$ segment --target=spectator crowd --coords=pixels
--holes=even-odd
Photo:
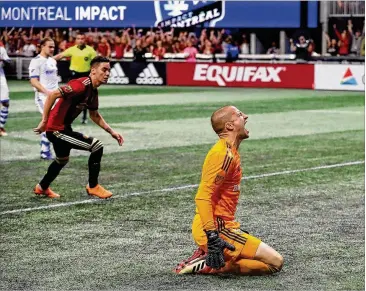
[[[333,31],[329,33],[333,35],[332,39],[329,34],[325,34],[327,41],[327,53],[332,56],[348,56],[346,55],[365,56],[365,28],[363,25],[362,33],[360,28],[354,28],[352,20],[348,20],[347,25],[340,30],[337,24],[333,24]]]
[[[168,31],[164,31],[158,28],[142,29],[137,29],[133,27],[119,30],[110,30],[100,31],[96,28],[85,31],[70,28],[65,30],[54,28],[56,29],[37,30],[32,28],[28,29],[4,29],[1,34],[1,45],[4,45],[9,55],[14,56],[18,55],[22,56],[31,57],[39,53],[40,49],[40,40],[46,37],[50,37],[55,40],[56,45],[55,54],[62,52],[75,44],[75,39],[77,34],[81,33],[86,36],[86,44],[94,48],[97,53],[102,56],[118,59],[123,58],[126,53],[133,53],[135,48],[143,48],[143,52],[152,53],[158,60],[163,58],[164,53],[186,53],[190,54],[189,58],[193,59],[196,53],[209,55],[219,53],[224,53],[230,49],[233,59],[239,53],[249,53],[249,46],[245,34],[234,40],[230,34],[230,32],[223,29],[202,29],[199,35],[193,32],[172,29]]]
[[[166,53],[185,53],[188,61],[195,61],[196,54],[211,55],[221,53],[227,55],[227,61],[235,61],[239,54],[250,54],[249,42],[246,34],[240,33],[231,34],[230,30],[211,28],[207,29],[203,28],[198,33],[187,30],[177,29],[163,30],[159,28],[141,29],[131,28],[100,31],[96,28],[83,30],[68,28],[70,29],[24,29],[20,28],[2,29],[0,36],[0,45],[4,46],[10,56],[21,56],[32,57],[40,53],[40,41],[46,37],[51,37],[56,42],[55,54],[61,53],[75,44],[76,35],[82,33],[86,38],[86,44],[92,47],[99,55],[117,59],[122,59],[126,53],[131,53],[138,59],[146,53],[151,53],[157,60],[161,60]],[[354,28],[350,19],[346,30],[339,31],[337,25],[334,25],[334,33],[331,37],[326,33],[328,54],[333,56],[357,55],[364,55],[364,31]],[[306,59],[315,52],[315,45],[312,39],[306,39],[303,34],[294,40],[290,39],[290,51],[300,56],[299,58]],[[268,49],[266,54],[279,54],[279,49],[276,42],[272,42]]]

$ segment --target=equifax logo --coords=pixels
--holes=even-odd
[[[204,64],[196,64],[193,79],[196,81],[207,81],[216,82],[220,86],[226,86],[227,83],[236,82],[254,82],[258,81],[263,82],[281,82],[280,72],[287,71],[285,67],[254,66],[224,66]]]

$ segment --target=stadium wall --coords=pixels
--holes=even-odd
[[[191,86],[232,87],[269,88],[317,89],[328,90],[365,91],[365,86],[364,65],[328,64],[276,64],[252,63],[248,64],[232,63],[173,63],[151,62],[147,63],[119,62],[112,62],[111,76],[108,83],[125,85],[129,84],[146,85]]]

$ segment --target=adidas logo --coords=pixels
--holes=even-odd
[[[107,83],[110,84],[129,84],[129,78],[127,77],[126,76],[120,64],[121,63],[115,63],[110,72],[110,75]]]
[[[163,79],[161,78],[156,70],[156,69],[152,63],[151,63],[147,65],[147,66],[139,75],[136,79],[136,83],[139,84],[145,84],[158,85],[162,85],[163,83]]]

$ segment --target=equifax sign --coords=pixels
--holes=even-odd
[[[286,67],[258,66],[235,66],[221,65],[200,64],[196,64],[194,72],[193,81],[207,81],[216,82],[220,86],[226,86],[227,83],[236,82],[266,82],[264,83],[272,82],[281,83],[280,72],[286,71]]]

